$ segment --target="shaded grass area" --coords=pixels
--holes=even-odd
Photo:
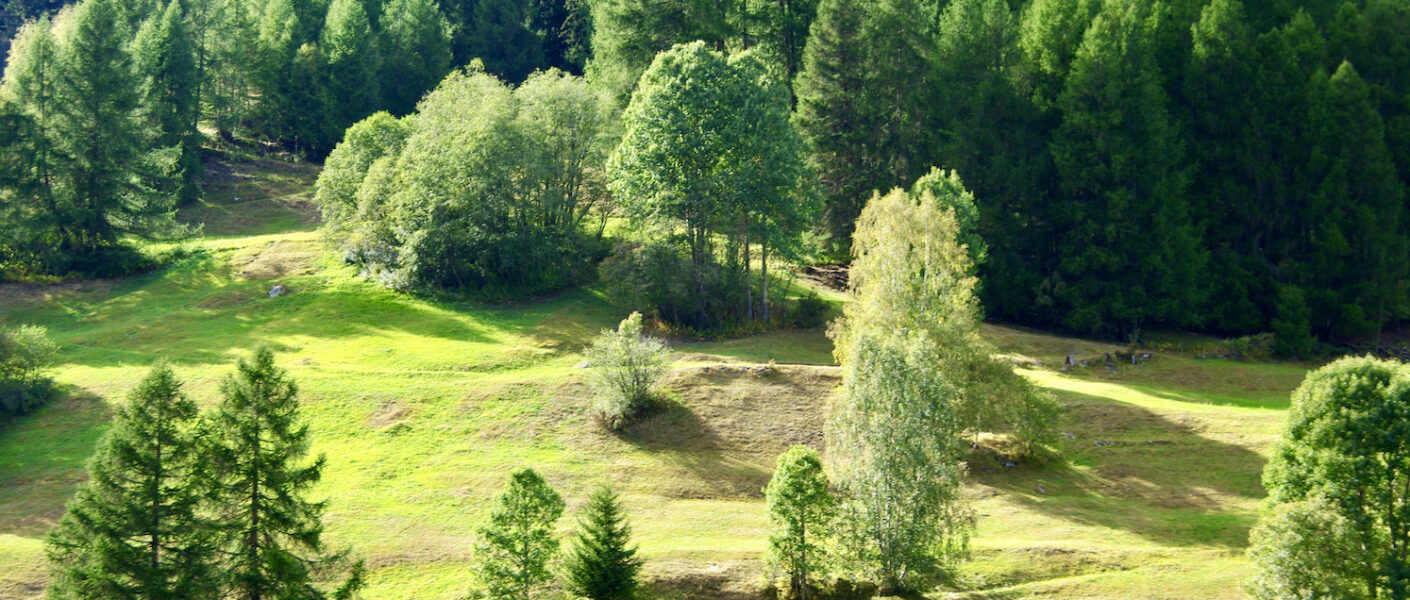
[[[448,599],[464,597],[473,575],[470,552],[473,534],[508,472],[523,465],[535,466],[570,502],[563,533],[593,488],[608,483],[621,490],[643,552],[651,598],[752,598],[759,592],[767,525],[761,492],[777,454],[796,442],[822,447],[827,401],[839,380],[823,330],[785,331],[732,340],[673,342],[677,360],[663,408],[619,435],[602,431],[588,415],[581,345],[626,315],[589,288],[507,307],[402,296],[361,280],[326,253],[297,204],[316,172],[257,163],[234,163],[229,184],[183,216],[207,223],[207,239],[188,244],[192,251],[159,273],[112,282],[0,289],[0,324],[45,324],[62,347],[58,377],[67,398],[0,430],[0,599],[37,598],[45,582],[41,536],[57,520],[116,404],[158,356],[171,359],[191,395],[209,406],[232,362],[260,344],[272,345],[298,382],[317,451],[330,459],[317,495],[329,499],[329,541],[354,547],[372,569],[367,599]],[[1246,567],[1241,555],[1263,494],[1259,479],[1265,453],[1281,426],[1287,395],[1302,379],[1303,369],[1294,365],[1241,363],[1162,354],[1139,366],[1054,369],[1064,356],[1099,357],[1120,347],[989,325],[983,332],[1007,357],[1044,366],[1022,371],[1065,403],[1058,461],[1005,467],[983,448],[971,454],[969,495],[980,517],[973,555],[934,598],[1237,598]],[[291,292],[273,300],[266,293],[277,283]],[[754,368],[772,360],[780,364],[772,371]]]

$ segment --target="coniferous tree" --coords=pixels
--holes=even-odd
[[[4,144],[4,181],[0,186],[8,189],[9,194],[0,194],[0,222],[6,225],[7,234],[0,244],[9,244],[13,252],[38,255],[41,262],[54,250],[45,250],[70,237],[69,224],[54,192],[60,157],[53,140],[57,108],[58,46],[50,19],[42,18],[20,27],[10,48],[9,62],[0,89],[0,105],[5,108],[8,127]]]
[[[812,23],[818,11],[819,0],[747,0],[750,27],[747,33],[757,41],[757,45],[770,63],[778,67],[786,81],[791,85],[803,68],[803,58]]]
[[[592,36],[592,56],[586,70],[589,79],[612,95],[619,105],[626,106],[643,72],[650,66],[657,55],[675,45],[701,41],[714,50],[724,50],[734,36],[730,24],[741,15],[741,0],[687,0],[667,3],[642,0],[594,0],[591,4]]]
[[[522,82],[527,76],[545,65],[543,50],[539,39],[529,28],[529,3],[522,0],[477,0],[474,10],[474,36],[471,51],[474,58],[479,58],[487,71],[512,84]]]
[[[1406,265],[1402,199],[1405,190],[1399,183],[1384,137],[1384,125],[1371,100],[1368,87],[1349,63],[1343,63],[1334,75],[1313,84],[1313,111],[1309,116],[1318,140],[1311,153],[1310,178],[1314,183],[1301,225],[1312,242],[1306,265],[1305,293],[1315,320],[1312,327],[1319,333],[1338,337],[1375,334],[1390,317],[1401,313],[1405,304]]]
[[[158,133],[154,141],[159,147],[176,147],[180,152],[178,167],[181,173],[180,197],[184,200],[194,199],[199,193],[197,182],[200,173],[200,135],[196,128],[199,104],[198,90],[200,86],[195,55],[178,0],[172,0],[164,10],[147,21],[139,32],[133,45],[136,69],[144,80],[145,111],[149,121]]]
[[[257,91],[258,104],[254,110],[258,133],[271,140],[289,140],[296,137],[291,117],[296,111],[298,91],[292,75],[294,62],[302,44],[299,40],[299,19],[291,0],[268,0],[260,17],[254,55],[256,65],[253,70],[253,83]]]
[[[576,595],[593,600],[630,600],[635,597],[637,578],[642,562],[636,555],[637,549],[630,545],[631,531],[616,494],[606,487],[592,493],[575,537],[574,545],[566,559],[565,570],[567,578],[566,587]]]
[[[1068,308],[1065,325],[1089,332],[1119,333],[1123,339],[1137,340],[1143,323],[1154,320],[1193,322],[1198,274],[1205,258],[1190,221],[1184,196],[1185,180],[1178,163],[1182,149],[1171,124],[1148,40],[1151,21],[1144,3],[1130,0],[1108,0],[1086,34],[1059,102],[1064,117],[1050,144],[1067,200],[1063,212],[1060,272],[1067,284],[1062,297]]]
[[[215,539],[201,507],[207,472],[196,438],[197,405],[180,391],[182,385],[168,365],[158,363],[131,394],[128,404],[118,409],[112,426],[89,465],[90,480],[80,486],[58,527],[50,535],[46,545],[53,570],[50,597],[65,600],[130,598],[148,600],[211,600],[221,597],[219,572],[214,561]]]
[[[309,501],[305,496],[320,479],[325,458],[306,459],[310,443],[309,428],[300,418],[296,384],[274,362],[274,352],[262,347],[248,360],[240,359],[235,374],[228,377],[221,384],[222,399],[210,419],[217,519],[224,538],[220,561],[224,574],[224,596],[244,600],[270,600],[282,598],[324,599],[330,595],[316,585],[315,576],[324,568],[337,565],[344,556],[326,552],[322,539],[324,503]],[[361,565],[353,565],[350,576],[332,596],[341,599],[361,586]]]
[[[529,11],[529,28],[540,39],[545,67],[558,69],[579,76],[583,75],[585,64],[591,53],[590,42],[592,27],[590,10],[587,0],[531,0]]]
[[[877,149],[870,136],[880,124],[866,105],[864,72],[860,67],[866,60],[858,37],[867,3],[857,0],[821,0],[803,56],[803,68],[793,88],[797,101],[796,122],[810,146],[812,160],[824,195],[827,230],[831,235],[834,252],[844,253],[849,245],[852,224],[871,190],[877,185]]]
[[[440,13],[434,0],[392,0],[387,4],[382,21],[381,40],[381,74],[383,105],[394,115],[410,114],[426,92],[435,87],[451,69],[451,26]]]
[[[787,597],[805,600],[810,596],[813,584],[824,575],[827,563],[825,545],[831,534],[830,528],[834,517],[836,500],[830,491],[828,480],[817,452],[805,446],[794,446],[778,457],[773,475],[764,491],[773,528],[769,537],[769,544],[765,559],[769,565],[781,571],[786,580]]]
[[[318,47],[319,55],[323,62],[319,66],[324,84],[321,89],[325,97],[321,103],[327,128],[327,140],[339,139],[345,129],[373,112],[378,103],[378,58],[375,37],[361,0],[332,0]]]
[[[69,225],[65,239],[55,241],[62,253],[71,259],[70,268],[97,272],[111,267],[98,257],[100,252],[117,244],[124,233],[152,237],[178,234],[181,229],[173,220],[174,195],[163,192],[175,166],[177,148],[156,149],[154,139],[143,117],[141,82],[127,47],[131,35],[113,0],[87,0],[75,6],[60,43],[53,138],[57,150],[64,158],[59,174],[59,207]]]
[[[201,0],[214,3],[212,19],[216,25],[206,28],[218,30],[206,36],[205,61],[202,70],[202,114],[207,115],[222,138],[231,139],[235,130],[252,114],[254,105],[250,90],[260,82],[261,70],[259,32],[261,17],[252,4],[241,0]]]
[[[525,468],[512,474],[492,511],[488,523],[479,530],[479,542],[476,550],[479,562],[478,575],[489,597],[496,600],[529,600],[534,589],[552,579],[547,563],[558,553],[559,545],[554,529],[564,509],[564,501],[534,470]]]

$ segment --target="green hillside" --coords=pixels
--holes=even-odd
[[[238,163],[213,166],[206,201],[185,211],[186,220],[205,223],[205,239],[183,244],[169,268],[121,281],[0,286],[0,324],[36,323],[46,326],[63,349],[55,376],[68,392],[64,399],[0,429],[0,599],[38,598],[46,578],[41,537],[56,523],[112,410],[155,358],[169,357],[192,395],[208,406],[236,358],[269,343],[300,386],[316,447],[329,461],[319,492],[330,500],[326,521],[333,546],[352,546],[372,572],[365,599],[451,600],[467,592],[471,536],[510,469],[533,465],[566,497],[571,516],[594,487],[608,482],[620,490],[632,516],[653,598],[748,598],[758,594],[767,525],[762,494],[776,455],[794,443],[822,445],[827,399],[839,380],[823,330],[785,332],[724,341],[672,341],[676,362],[668,387],[674,403],[618,435],[606,433],[587,416],[581,344],[624,315],[590,287],[507,307],[416,299],[365,282],[322,248],[308,196],[316,168],[276,163]],[[936,598],[1238,598],[1245,569],[1242,553],[1264,492],[1258,476],[1304,368],[1293,365],[1241,363],[1159,351],[1147,364],[1106,369],[1099,358],[1116,347],[987,325],[988,338],[1066,405],[1057,462],[1006,467],[984,442],[971,454],[969,494],[980,516],[971,560]],[[1092,367],[1055,368],[1067,354],[1094,361]],[[290,292],[272,300],[266,293],[278,283]]]

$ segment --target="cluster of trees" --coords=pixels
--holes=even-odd
[[[69,600],[93,600],[121,597],[205,599],[230,598],[292,598],[348,600],[362,585],[362,565],[348,562],[346,552],[329,552],[321,539],[323,503],[306,500],[307,493],[319,481],[324,459],[308,460],[309,428],[300,420],[296,385],[275,363],[272,351],[262,348],[221,383],[222,399],[213,410],[202,416],[169,366],[158,363],[131,393],[128,403],[118,408],[112,425],[88,465],[90,477],[67,504],[66,513],[45,541],[52,569],[50,598]],[[346,577],[334,590],[322,587],[341,573]]]
[[[58,348],[49,337],[46,328],[35,326],[20,326],[14,328],[0,327],[0,424],[12,417],[28,413],[49,400],[54,392],[53,382],[45,372],[52,364]]]
[[[497,600],[530,600],[537,591],[555,578],[551,566],[561,550],[555,529],[565,507],[563,499],[537,472],[526,468],[512,473],[485,525],[479,530],[476,550],[478,595]],[[562,583],[575,596],[595,600],[632,600],[638,586],[637,576],[642,564],[630,542],[631,530],[617,495],[608,488],[601,488],[592,494],[585,508],[562,568]]]
[[[874,585],[884,592],[923,591],[932,578],[966,554],[975,518],[959,492],[964,479],[965,432],[1007,433],[1016,443],[1016,452],[1034,456],[1053,439],[1057,403],[998,360],[978,335],[978,314],[969,249],[963,245],[955,204],[963,204],[962,186],[931,185],[917,197],[900,190],[872,197],[858,223],[850,283],[855,299],[832,332],[843,369],[843,389],[831,406],[827,445],[833,481],[829,482],[820,456],[812,449],[796,446],[780,457],[765,493],[773,526],[766,560],[785,597],[804,598],[830,577]],[[932,188],[952,197],[935,197]]]
[[[1342,359],[1311,373],[1293,395],[1288,423],[1262,476],[1269,495],[1262,518],[1249,537],[1253,577],[1246,586],[1253,597],[1265,600],[1296,598],[1340,598],[1344,599],[1403,598],[1410,589],[1410,491],[1410,376],[1410,365],[1367,357]]]
[[[813,148],[836,252],[845,252],[861,202],[870,191],[911,182],[934,163],[963,172],[980,199],[980,232],[989,243],[989,260],[981,268],[986,309],[1000,318],[1131,338],[1150,324],[1189,326],[1235,334],[1276,328],[1284,352],[1306,353],[1311,336],[1336,339],[1369,335],[1407,310],[1403,197],[1410,170],[1403,147],[1410,138],[1410,107],[1404,74],[1410,67],[1410,9],[1404,3],[1380,0],[1242,4],[1237,0],[1066,0],[925,2],[921,0],[822,0],[794,87],[798,121]]]
[[[403,289],[446,289],[484,293],[532,293],[562,287],[586,270],[589,244],[584,232],[590,208],[601,199],[600,167],[605,156],[610,113],[603,98],[582,79],[556,70],[536,73],[515,89],[491,75],[473,68],[450,76],[425,98],[416,114],[399,119],[382,112],[356,124],[332,153],[318,182],[316,200],[323,210],[327,231],[343,249],[348,260],[391,286]]]

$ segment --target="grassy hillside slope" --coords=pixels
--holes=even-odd
[[[631,512],[654,598],[743,598],[757,591],[767,526],[761,494],[776,455],[792,443],[822,444],[826,399],[839,381],[823,331],[787,332],[729,341],[674,343],[677,362],[669,385],[674,404],[620,435],[604,433],[587,417],[581,344],[623,316],[591,289],[574,290],[550,299],[504,307],[435,302],[402,296],[361,280],[321,248],[307,198],[315,169],[269,163],[236,163],[217,167],[207,200],[184,216],[205,225],[206,239],[187,244],[189,253],[158,273],[120,281],[0,289],[0,323],[46,324],[63,349],[56,375],[70,393],[64,400],[0,429],[0,599],[36,598],[45,582],[41,536],[59,517],[112,410],[156,357],[170,358],[192,395],[208,406],[234,360],[259,344],[270,344],[300,384],[317,451],[329,457],[320,494],[329,498],[328,529],[334,546],[351,545],[371,566],[370,600],[451,600],[467,592],[472,534],[509,470],[526,465],[536,467],[567,497],[571,516],[595,486],[616,485]],[[1302,380],[1302,368],[1161,355],[1141,366],[1024,370],[1067,404],[1058,464],[1005,467],[986,449],[972,454],[969,490],[980,516],[972,560],[936,598],[1239,598],[1245,540],[1263,494],[1258,475],[1283,419],[1287,395]],[[985,327],[989,338],[1016,361],[1054,365],[1067,353],[1090,359],[1115,348],[1007,328]],[[292,293],[272,300],[265,293],[277,283]],[[756,368],[773,359],[776,370]]]

